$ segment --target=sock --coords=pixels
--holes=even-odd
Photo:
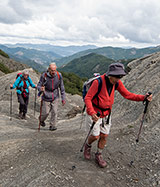
[[[87,143],[88,146],[91,147],[91,144]]]
[[[103,149],[97,148],[97,153],[102,153]]]

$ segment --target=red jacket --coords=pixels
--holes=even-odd
[[[87,110],[87,113],[92,116],[92,115],[97,113],[99,110],[101,114],[100,117],[102,118],[108,115],[109,114],[111,109],[114,102],[114,99],[115,85],[113,85],[112,91],[110,95],[111,96],[109,96],[106,85],[106,81],[105,78],[106,74],[105,74],[101,76],[102,80],[102,87],[97,99],[97,98],[92,99],[98,91],[98,80],[95,80],[92,84],[85,97],[85,102]],[[117,89],[121,95],[125,98],[129,100],[138,101],[143,101],[145,97],[144,95],[139,95],[129,92],[124,86],[121,80],[119,80]],[[104,109],[103,112],[99,109],[100,108]],[[99,108],[96,108],[95,104],[96,106],[97,104]],[[98,105],[98,100],[100,101]],[[110,109],[110,110],[107,110],[107,108]]]

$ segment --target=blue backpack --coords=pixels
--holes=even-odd
[[[101,74],[95,74],[94,73],[95,77],[93,77],[88,80],[84,82],[82,92],[83,100],[84,100],[86,95],[94,80],[98,80],[98,90],[94,97],[93,98],[93,99],[97,97],[98,97],[99,94],[101,90],[102,86],[102,79],[100,75]],[[85,104],[82,112],[84,112],[84,111],[86,107]]]

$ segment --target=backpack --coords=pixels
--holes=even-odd
[[[16,79],[21,75],[23,74],[21,72],[17,74]]]
[[[43,81],[43,85],[45,85],[47,80],[46,78],[47,76],[47,72],[44,73]],[[59,81],[60,79],[60,75],[58,71],[56,71]]]
[[[83,85],[82,94],[83,100],[84,100],[87,93],[89,89],[94,81],[94,80],[98,80],[98,90],[96,94],[94,95],[93,99],[97,97],[98,99],[98,96],[101,90],[102,86],[102,79],[100,75],[101,74],[93,74],[96,76],[89,79],[90,80],[85,81]],[[86,105],[84,105],[84,109],[83,107],[82,113],[85,111]]]
[[[86,95],[94,80],[98,80],[98,91],[95,95],[94,98],[97,97],[101,90],[102,86],[102,79],[100,75],[93,77],[88,80],[84,82],[82,92],[83,100],[84,100]]]
[[[19,86],[22,80],[22,77],[18,84],[16,88],[19,89],[21,89]],[[21,72],[17,74],[16,79],[17,81],[17,78],[21,75],[23,74]]]
[[[46,73],[45,71],[43,79],[43,84],[42,84],[44,87],[47,82],[47,78],[46,80],[47,75],[47,71]],[[61,77],[60,76],[59,72],[57,71],[56,71],[59,81]],[[38,96],[39,98],[43,92],[41,91],[39,91]]]
[[[18,89],[22,89],[19,87],[20,84],[23,80],[22,76],[21,78],[21,79],[18,84],[16,88]],[[17,81],[17,78],[21,75],[22,75],[22,72],[21,72],[17,74],[16,79]],[[28,81],[30,85],[30,80],[28,78],[25,80],[29,80]]]

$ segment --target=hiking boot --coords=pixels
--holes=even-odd
[[[41,121],[40,124],[40,126],[45,127],[46,125],[44,121]]]
[[[98,164],[99,166],[103,168],[107,166],[107,164],[105,160],[104,161],[101,153],[95,153],[95,160]]]
[[[19,112],[19,115],[18,115],[21,120],[23,117],[22,112]]]
[[[58,129],[57,128],[52,126],[50,126],[49,129],[50,131],[54,131]]]
[[[84,158],[88,160],[92,159],[91,158],[91,146],[90,146],[87,144],[85,144],[84,151]]]
[[[26,119],[26,114],[23,114],[22,117],[22,119],[26,120],[27,118]]]

